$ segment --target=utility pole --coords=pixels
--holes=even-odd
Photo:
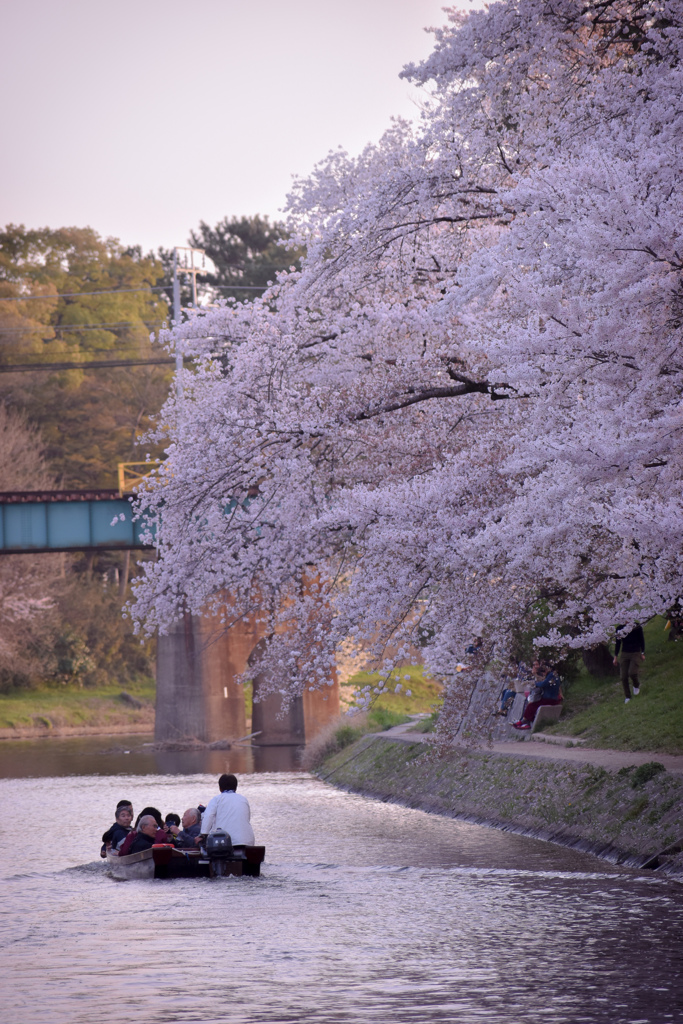
[[[205,275],[217,273],[217,269],[212,261],[203,250],[189,247],[175,247],[173,253],[173,319],[177,327],[181,321],[180,284],[179,275],[182,273],[190,275],[192,279],[192,303],[196,309],[197,303],[197,274]],[[183,358],[179,343],[176,343],[176,373],[178,393],[180,396],[180,376],[183,366]]]
[[[180,296],[180,285],[178,273],[178,249],[174,247],[173,260],[173,316],[176,326],[180,324],[181,315]],[[180,372],[183,366],[182,354],[178,343],[176,343],[176,372],[178,383],[180,379]]]

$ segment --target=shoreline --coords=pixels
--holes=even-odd
[[[438,755],[431,744],[383,734],[368,734],[328,759],[313,772],[322,781],[360,795],[562,845],[624,867],[643,870],[648,863],[658,857],[657,875],[683,880],[683,852],[663,853],[683,840],[683,777],[662,769],[650,775],[643,762],[613,771],[586,761],[580,764],[550,757],[524,757],[490,751],[455,749]]]
[[[93,736],[135,735],[154,735],[154,724],[153,720],[149,723],[122,723],[114,725],[74,726],[54,726],[49,728],[44,726],[8,728],[0,728],[0,741],[8,741],[40,739],[57,739]]]

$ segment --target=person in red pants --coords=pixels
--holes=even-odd
[[[519,730],[530,730],[539,707],[546,705],[554,705],[561,704],[563,700],[561,692],[561,679],[555,670],[544,661],[534,662],[533,668],[537,680],[534,690],[521,718],[518,722],[513,723],[513,727]]]

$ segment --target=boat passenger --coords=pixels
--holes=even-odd
[[[157,808],[149,806],[142,809],[137,818],[135,824],[135,829],[138,829],[139,824],[143,816],[151,815],[154,818],[158,828],[162,829],[164,825],[161,813]]]
[[[164,822],[164,828],[170,830],[172,826],[179,827],[181,823],[181,818],[177,813],[171,812],[165,815]]]
[[[255,843],[254,833],[250,822],[250,808],[247,799],[236,793],[238,779],[232,774],[222,774],[218,781],[220,792],[210,800],[202,818],[200,839],[202,840],[215,829],[222,829],[230,835],[234,848]]]
[[[122,844],[125,839],[132,828],[131,824],[133,817],[133,807],[131,802],[126,800],[122,800],[118,802],[115,813],[115,823],[102,835],[102,841],[101,856],[106,858],[106,852],[107,848],[111,848],[115,849]]]
[[[140,818],[137,829],[129,833],[119,851],[119,856],[124,856],[146,850],[155,844],[168,842],[168,838],[165,832],[157,828],[157,823],[152,815],[145,815]]]
[[[182,817],[182,830],[172,824],[169,828],[169,832],[173,835],[176,846],[183,848],[195,848],[201,831],[201,814],[197,808],[188,808],[184,813]]]

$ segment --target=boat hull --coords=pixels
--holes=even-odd
[[[116,880],[139,880],[177,878],[192,878],[234,876],[238,877],[245,876],[256,877],[260,876],[260,866],[265,856],[265,847],[246,846],[244,858],[226,859],[210,859],[199,850],[183,850],[160,844],[139,852],[122,857],[110,850],[106,852],[107,872]]]

